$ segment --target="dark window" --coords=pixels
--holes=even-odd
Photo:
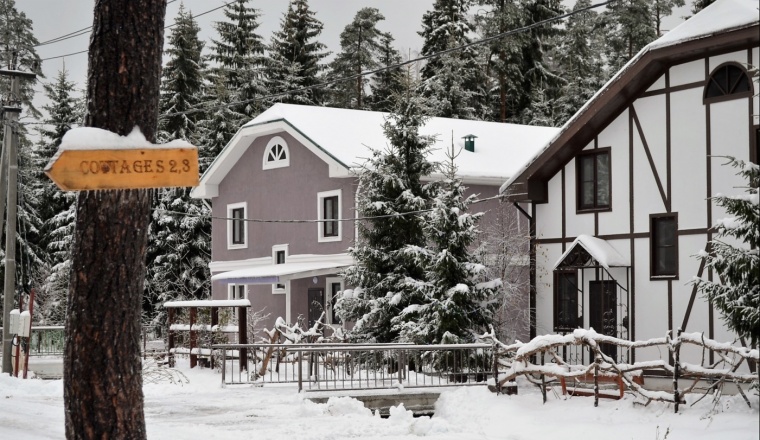
[[[751,81],[745,70],[740,64],[734,63],[727,63],[717,67],[712,73],[705,88],[704,97],[704,102],[717,102],[732,99],[734,99],[752,96],[752,88]]]
[[[338,196],[333,196],[323,198],[323,220],[335,220],[333,221],[323,221],[323,237],[338,237]]]
[[[245,244],[245,233],[244,208],[234,208],[231,212],[232,221],[231,219],[232,236],[231,238],[232,244]]]
[[[232,298],[230,298],[234,300],[241,299],[245,299],[245,285],[234,285],[230,288],[232,289],[231,295],[232,293]]]
[[[276,162],[282,160],[286,160],[287,158],[286,152],[284,147],[279,144],[275,144],[269,151],[267,158],[267,162]]]
[[[594,329],[597,333],[609,336],[618,337],[617,330],[617,281],[589,281],[589,326]],[[602,343],[601,347],[603,353],[615,359],[616,358],[617,350],[615,345]]]
[[[756,126],[754,130],[753,138],[754,144],[751,148],[750,155],[750,161],[756,164],[760,164],[760,127]]]
[[[577,278],[577,271],[556,271],[554,277],[554,331],[559,332],[566,332],[571,331],[579,327],[578,293]]]
[[[651,271],[651,277],[665,277],[672,278],[677,276],[678,270],[678,248],[677,225],[677,217],[673,214],[665,215],[651,215],[650,220]]]
[[[611,189],[610,168],[610,156],[609,149],[604,149],[599,151],[585,152],[577,156],[577,171],[578,189],[577,194],[578,202],[577,204],[578,210],[604,210],[610,208],[610,193]]]
[[[278,250],[276,251],[275,252],[275,264],[285,264],[286,254],[284,250]],[[283,284],[276,284],[276,288],[279,289],[285,289],[285,285]]]

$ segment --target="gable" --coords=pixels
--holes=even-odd
[[[680,65],[708,57],[756,47],[760,39],[760,30],[756,22],[752,25],[709,37],[690,40],[669,46],[654,45],[643,50],[599,91],[560,131],[558,135],[544,147],[542,151],[520,171],[502,186],[501,190],[517,201],[547,202],[548,194],[547,181],[557,173],[614,120],[650,89],[656,89],[661,86],[658,81],[670,67]]]

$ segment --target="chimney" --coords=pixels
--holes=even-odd
[[[461,138],[465,140],[464,145],[465,150],[472,152],[476,151],[475,150],[475,140],[476,136],[472,134],[469,134]]]

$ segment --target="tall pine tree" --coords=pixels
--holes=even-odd
[[[396,341],[399,336],[399,328],[391,322],[399,313],[409,307],[416,296],[406,282],[407,278],[424,279],[424,268],[406,253],[407,246],[425,247],[423,218],[415,212],[429,208],[433,195],[431,184],[423,184],[421,178],[432,173],[435,166],[426,159],[433,139],[417,134],[424,121],[420,98],[407,96],[397,100],[397,106],[384,125],[384,133],[390,144],[386,152],[375,151],[360,173],[359,180],[360,189],[357,205],[358,217],[385,217],[372,219],[359,224],[359,240],[349,251],[356,263],[344,272],[346,284],[355,288],[343,292],[336,307],[342,320],[356,322],[351,335],[357,340],[384,342]]]
[[[657,38],[657,31],[652,19],[653,13],[652,0],[619,0],[608,5],[606,10],[602,15],[604,21],[606,44],[606,55],[611,72],[617,72],[637,53],[646,45]]]
[[[291,0],[287,10],[282,19],[280,29],[273,34],[269,50],[272,64],[268,71],[268,81],[270,94],[279,94],[270,101],[279,102],[312,105],[319,105],[323,100],[319,92],[313,89],[308,89],[319,82],[319,74],[325,67],[320,63],[329,53],[325,51],[326,46],[317,39],[322,31],[323,25],[315,16],[315,12],[309,9],[308,0]]]
[[[375,111],[391,112],[394,104],[393,97],[401,93],[404,89],[403,71],[399,68],[391,68],[381,71],[373,76],[370,85],[371,93],[367,100],[368,108]],[[394,39],[390,33],[386,33],[381,36],[378,62],[380,67],[387,67],[392,66],[401,62],[401,56],[397,49],[393,46]]]
[[[476,262],[471,249],[478,233],[476,224],[482,213],[473,214],[467,211],[476,196],[465,197],[461,179],[457,177],[454,161],[456,154],[453,145],[445,168],[443,181],[437,186],[437,193],[432,202],[432,210],[425,214],[424,233],[427,247],[406,246],[407,255],[424,267],[424,280],[407,278],[408,291],[413,295],[406,307],[392,320],[394,327],[399,329],[399,337],[402,341],[424,344],[473,342],[477,334],[482,334],[492,324],[497,303],[496,293],[502,282],[498,279],[489,281],[484,279],[486,267]]]
[[[212,41],[210,59],[216,63],[212,70],[212,75],[220,78],[211,81],[221,80],[230,94],[233,102],[240,103],[235,105],[235,112],[246,115],[244,120],[236,121],[241,125],[264,110],[261,98],[267,94],[265,73],[269,67],[269,59],[265,54],[265,45],[261,36],[256,33],[259,26],[260,10],[248,6],[250,0],[236,0],[225,6],[224,13],[227,21],[214,23],[220,39]]]
[[[331,105],[343,108],[364,109],[368,107],[365,97],[367,90],[365,78],[360,75],[362,71],[376,69],[380,64],[383,34],[377,27],[377,23],[385,19],[378,9],[367,7],[359,10],[351,23],[346,26],[340,36],[341,50],[330,64],[330,70],[333,78],[338,78],[359,75],[356,79],[349,81],[343,81],[333,84],[331,88]]]
[[[202,56],[203,43],[197,38],[200,28],[190,12],[186,12],[181,4],[168,40],[168,46],[165,53],[169,58],[162,72],[160,110],[162,115],[159,125],[159,141],[167,141],[178,139],[183,139],[193,143],[197,142],[192,136],[196,131],[196,123],[200,117],[200,113],[183,113],[197,108],[200,100],[204,78],[204,70],[205,66]]]

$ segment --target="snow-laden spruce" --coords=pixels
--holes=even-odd
[[[710,242],[711,252],[702,252],[697,256],[706,263],[706,267],[713,270],[718,278],[712,281],[698,277],[693,280],[700,292],[707,296],[723,316],[729,328],[753,345],[760,340],[760,228],[760,207],[758,191],[760,184],[760,165],[729,158],[728,164],[739,170],[738,174],[745,178],[749,185],[745,194],[731,196],[719,194],[713,198],[718,206],[723,207],[731,217],[719,220],[714,227],[717,231],[715,239]]]

